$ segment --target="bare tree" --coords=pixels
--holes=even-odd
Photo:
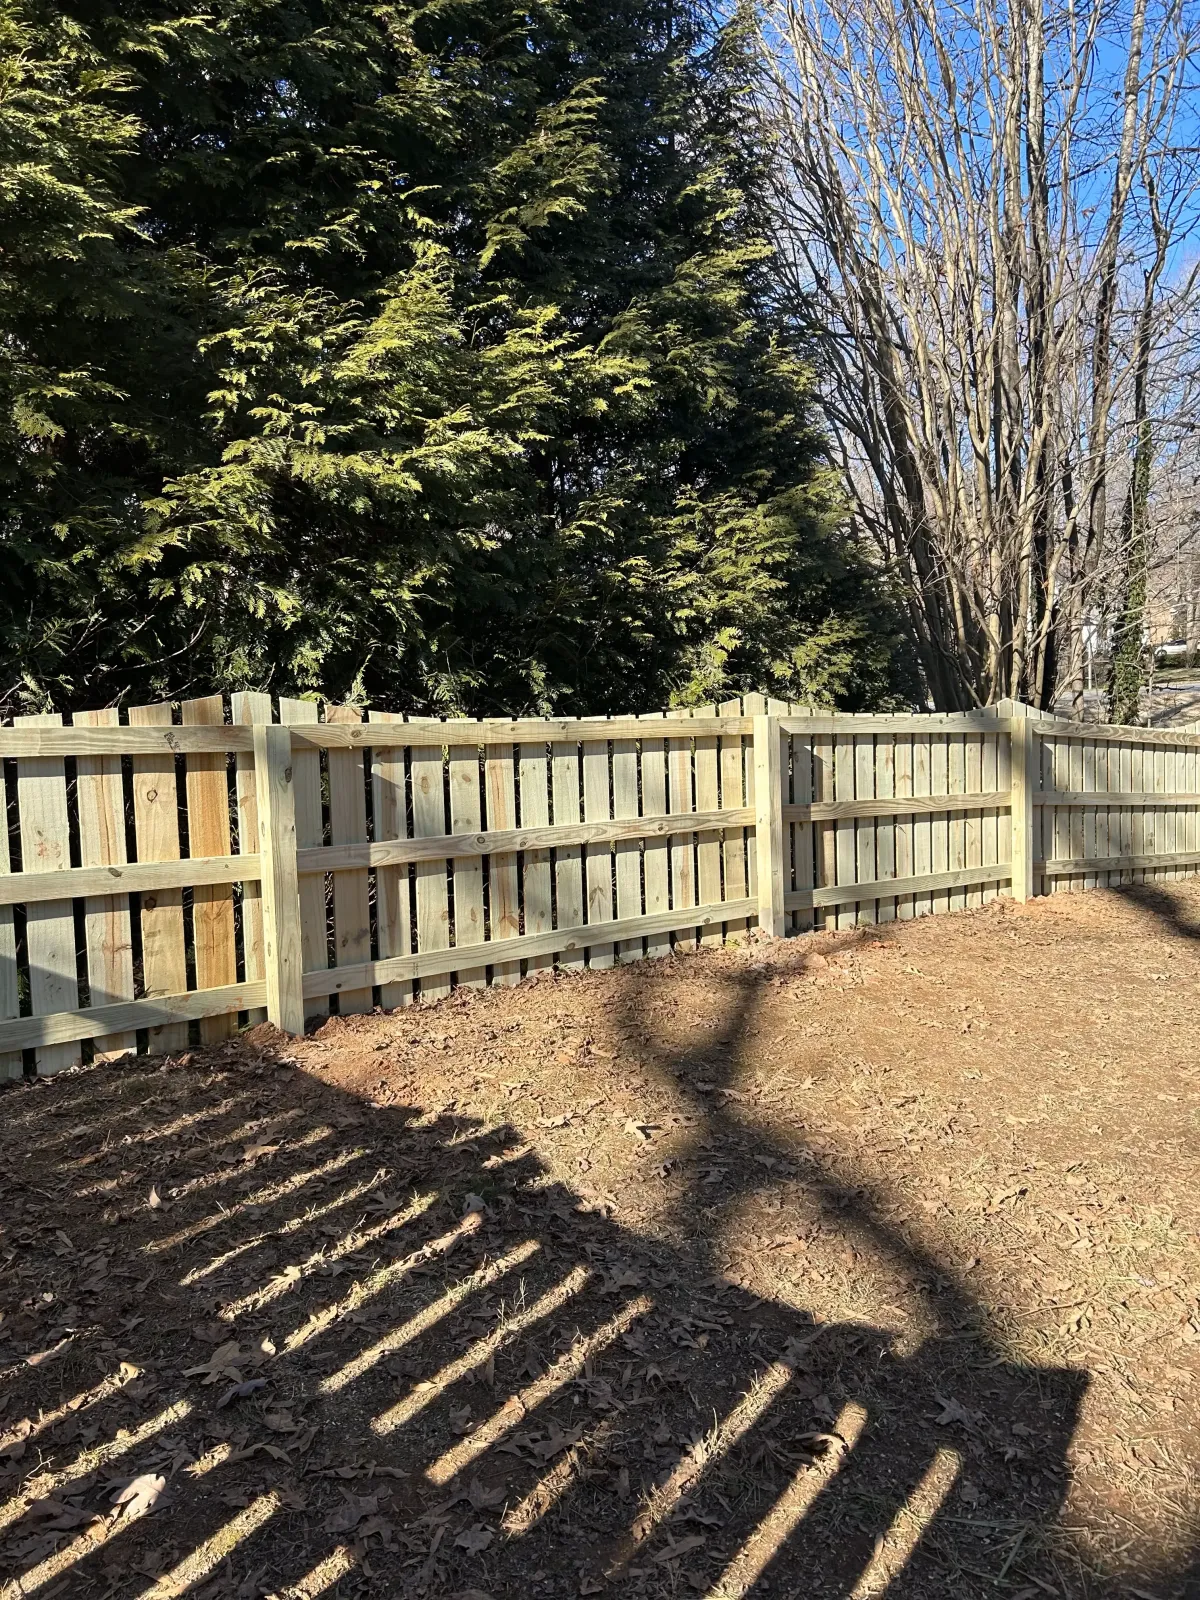
[[[814,327],[826,404],[861,524],[902,589],[930,694],[937,706],[957,709],[1012,694],[1046,706],[1064,685],[1080,689],[1085,622],[1123,586],[1127,598],[1147,515],[1154,448],[1153,401],[1171,402],[1156,365],[1186,322],[1192,287],[1182,250],[1197,220],[1199,169],[1193,110],[1198,19],[1172,0],[767,0],[760,30],[779,154],[778,221],[791,294]]]

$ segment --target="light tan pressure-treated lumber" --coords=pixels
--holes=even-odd
[[[1000,863],[992,866],[956,869],[905,879],[878,880],[866,883],[833,886],[804,891],[790,891],[785,897],[788,908],[837,906],[867,899],[877,899],[886,894],[900,895],[951,890],[988,882],[1007,881],[1011,876],[1011,866],[1007,863]]]
[[[497,961],[514,960],[531,955],[571,955],[586,949],[597,941],[617,942],[631,937],[638,929],[647,934],[670,933],[682,918],[686,927],[718,925],[727,917],[752,918],[756,913],[756,902],[745,899],[708,906],[693,906],[642,917],[554,930],[549,933],[496,943],[488,956]],[[305,993],[309,998],[336,992],[339,983],[382,983],[399,978],[421,978],[422,982],[453,970],[454,951],[431,951],[385,961],[376,961],[343,973],[336,970],[305,974]]]
[[[43,874],[30,872],[0,876],[0,905],[33,904],[54,900],[136,892],[144,895],[193,886],[258,881],[261,869],[258,855],[125,863],[119,866],[70,868]]]
[[[363,747],[338,748],[330,746],[328,758],[329,811],[331,844],[336,847],[367,844],[366,789]],[[334,955],[338,966],[357,966],[368,960],[371,950],[369,876],[366,870],[339,873],[333,880]],[[358,733],[363,728],[360,709],[346,705],[326,705],[326,727],[347,727]],[[370,987],[361,990],[339,989],[339,1008],[342,1014],[366,1013],[372,1009],[373,999]]]
[[[228,760],[224,749],[215,753],[190,753],[186,761],[186,782],[189,852],[200,856],[231,855],[232,849]],[[193,924],[197,989],[208,989],[235,985],[237,974],[234,911],[232,889],[222,884],[198,886],[193,890]],[[221,695],[215,695],[182,702],[181,713],[185,726],[208,725],[220,728],[223,737],[230,731],[223,723],[224,709]],[[228,1037],[236,1030],[236,1020],[220,1012],[204,1017],[199,1034],[205,1043]],[[252,729],[238,729],[249,738],[252,749]]]
[[[615,818],[581,823],[446,835],[437,838],[384,840],[363,845],[335,846],[300,851],[301,873],[336,871],[367,867],[553,848],[624,839],[659,838],[678,830],[680,818],[669,814],[649,817]],[[756,816],[749,807],[690,814],[687,819],[692,831],[753,825]]]
[[[1013,898],[1023,902],[1033,897],[1034,889],[1033,799],[1035,776],[1037,770],[1033,734],[1034,723],[1028,718],[1014,717],[1009,724],[1012,750],[1010,803],[1011,817],[1011,877]]]
[[[263,981],[186,992],[177,995],[138,999],[108,1006],[60,1011],[50,1015],[25,1017],[0,1024],[0,1050],[17,1050],[33,1047],[42,1050],[91,1037],[149,1029],[153,1038],[169,1026],[185,1026],[189,1020],[231,1014],[265,1004],[266,986]]]
[[[759,716],[754,720],[754,757],[756,812],[756,846],[758,869],[758,920],[760,932],[775,937],[782,937],[786,930],[784,869],[784,837],[782,815],[782,735],[777,721],[769,716]]]
[[[299,746],[292,740],[293,783],[298,849],[318,849],[324,843],[324,816],[320,749],[314,746]],[[305,971],[327,968],[329,964],[326,889],[324,877],[309,873],[300,883],[303,961]],[[318,722],[319,710],[315,702],[281,698],[279,702],[280,722],[293,730],[298,725],[308,727]]]
[[[65,767],[62,758],[32,758],[17,761],[18,811],[22,866],[27,873],[57,873],[69,867],[70,858]],[[79,1006],[73,907],[69,901],[36,903],[28,908],[26,927],[31,1009],[38,1017]],[[76,1063],[82,1058],[75,1040],[37,1046],[37,1070],[40,1075],[50,1075]],[[21,727],[61,723],[58,713],[16,719]]]
[[[120,866],[126,862],[125,806],[120,757],[114,756],[80,756],[76,763],[80,857],[82,868]],[[93,1007],[118,1003],[135,997],[131,919],[128,895],[102,891],[87,897],[84,910],[89,1002]],[[94,1060],[116,1059],[136,1049],[136,1034],[122,1033],[93,1039]],[[118,726],[120,717],[116,708],[76,712],[75,723],[81,726]]]
[[[179,862],[180,838],[176,757],[164,743],[155,754],[135,754],[132,759],[135,838],[139,865]],[[140,915],[144,996],[153,999],[186,991],[188,984],[182,887],[185,883],[140,890]],[[167,1054],[187,1047],[189,1030],[186,1021],[151,1028],[148,1039],[150,1054]],[[172,728],[172,706],[167,702],[129,708],[130,728]]]
[[[257,854],[259,845],[259,823],[257,807],[257,785],[254,753],[238,751],[235,758],[235,787],[239,854]],[[259,884],[251,879],[243,882],[241,901],[242,937],[245,981],[255,981],[265,976],[263,919]],[[230,695],[232,722],[240,725],[271,724],[273,720],[272,700],[268,694],[256,691],[241,691]],[[248,1024],[254,1025],[266,1019],[265,1011],[257,1010],[247,1017]]]
[[[1200,863],[1200,851],[1166,852],[1099,858],[1088,857],[1052,860],[1038,863],[1038,871],[1048,877],[1101,873],[1122,870],[1167,870]]]
[[[284,1033],[301,1036],[304,1030],[303,957],[297,857],[294,779],[290,736],[286,727],[260,724],[254,727],[255,794],[262,870],[261,885],[262,943],[267,1019]]]

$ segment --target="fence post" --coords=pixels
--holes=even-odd
[[[264,959],[268,1020],[286,1034],[303,1035],[304,1027],[303,968],[291,730],[281,725],[256,724],[253,729],[256,792],[258,805]]]
[[[756,715],[753,720],[759,933],[771,937],[783,937],[786,930],[785,899],[783,805],[781,748],[782,740],[777,718],[767,715]]]
[[[1012,897],[1023,903],[1034,896],[1033,806],[1034,736],[1032,720],[1025,716],[1013,716],[1009,720],[1011,743],[1011,847]]]

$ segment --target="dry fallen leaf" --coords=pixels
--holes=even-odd
[[[111,1498],[116,1506],[120,1508],[126,1520],[133,1520],[154,1510],[162,1499],[166,1488],[166,1477],[151,1473],[144,1473],[134,1478],[114,1492]]]
[[[333,1533],[349,1532],[356,1528],[365,1517],[376,1514],[378,1507],[379,1494],[362,1497],[351,1494],[348,1490],[342,1489],[347,1504],[327,1515],[324,1524],[325,1531]]]
[[[482,1524],[476,1524],[469,1528],[464,1530],[458,1534],[454,1541],[455,1545],[471,1553],[478,1553],[488,1548],[494,1539],[494,1533]]]

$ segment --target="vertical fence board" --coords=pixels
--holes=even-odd
[[[965,771],[964,794],[977,795],[983,793],[983,735],[969,734],[964,741],[964,757]],[[983,865],[982,836],[982,811],[971,811],[964,815],[964,863],[969,868],[977,868]],[[967,887],[966,902],[968,909],[983,905],[983,885],[975,885]]]
[[[616,841],[616,916],[622,920],[642,914],[641,874],[641,843],[637,839]],[[615,818],[629,818],[638,816],[638,756],[636,743],[631,740],[614,741],[612,764],[613,786],[613,814]],[[622,942],[617,951],[622,961],[640,960],[643,953],[643,942],[640,937]]]
[[[961,796],[966,793],[966,740],[960,735],[950,735],[947,740],[947,788],[950,795]],[[966,865],[966,816],[964,812],[948,813],[948,865],[951,870],[962,870]],[[948,899],[950,911],[961,911],[967,906],[967,896],[965,887],[950,890]]]
[[[588,719],[584,724],[582,753],[584,821],[606,821],[611,817],[608,743],[597,724]],[[612,849],[608,842],[585,846],[587,910],[587,923],[613,920]],[[614,950],[612,944],[589,945],[589,965],[596,970],[613,966]]]
[[[869,883],[878,877],[876,854],[877,838],[877,824],[874,818],[859,819],[855,827],[855,868],[858,882]],[[857,799],[875,799],[875,779],[876,751],[873,737],[869,735],[854,736],[854,794]],[[864,901],[857,904],[856,923],[874,923],[877,919],[877,901]]]
[[[815,798],[822,802],[832,802],[836,797],[836,776],[833,737],[824,733],[813,740],[813,758]],[[825,821],[816,825],[816,837],[814,841],[814,857],[818,887],[835,886],[837,882],[837,836],[835,823]],[[837,928],[837,913],[835,908],[825,908],[817,912],[817,925],[825,929]]]
[[[978,828],[980,865],[994,866],[1002,859],[998,851],[998,811],[990,808],[980,814]],[[980,792],[990,795],[994,794],[998,786],[998,750],[1003,736],[988,734],[981,740],[980,755]],[[999,885],[994,882],[983,885],[981,903],[990,903],[999,894]],[[1035,814],[1034,825],[1036,830],[1037,820]],[[1034,851],[1036,857],[1036,831]]]
[[[20,1014],[20,995],[14,910],[11,906],[0,907],[0,1021],[15,1020]],[[7,797],[7,780],[0,764],[0,803],[3,807],[3,831],[0,835],[0,876],[12,872]],[[23,1079],[24,1074],[22,1052],[0,1052],[0,1082]]]
[[[812,739],[804,735],[794,735],[791,741],[792,800],[797,804],[810,804],[814,798],[814,767]],[[810,822],[801,822],[792,825],[790,841],[792,856],[794,886],[800,891],[814,888],[814,825]],[[810,931],[814,925],[814,912],[803,908],[796,913],[796,931]]]
[[[235,786],[238,822],[238,849],[240,854],[255,853],[259,847],[258,800],[254,757],[251,752],[238,752],[235,759]],[[263,908],[260,883],[250,882],[242,884],[242,923],[245,979],[257,982],[265,977]],[[231,721],[240,724],[272,724],[272,703],[269,694],[257,692],[239,692],[231,695]],[[248,1013],[248,1023],[253,1024],[266,1020],[267,1008],[253,1008]]]
[[[1128,808],[1131,845],[1131,854],[1137,856],[1146,852],[1145,802],[1140,802]],[[1130,776],[1130,792],[1146,792],[1146,777],[1144,766],[1143,747],[1139,745],[1130,748],[1131,771]],[[1132,871],[1130,882],[1139,883],[1146,881],[1146,873],[1139,868]]]
[[[456,857],[450,864],[453,886],[454,945],[456,952],[483,944],[485,939],[484,894],[484,864],[482,856]],[[470,834],[479,832],[482,826],[480,749],[474,744],[450,746],[448,755],[449,825],[451,834]],[[456,974],[457,985],[481,989],[486,983],[486,965],[459,968]],[[491,817],[489,800],[488,828],[498,827]],[[486,963],[486,953],[478,953]]]
[[[694,835],[690,828],[684,832],[671,834],[670,839],[671,909],[684,909],[697,905],[694,860]],[[673,738],[668,741],[667,754],[669,785],[669,810],[672,815],[694,812],[693,796],[692,745],[690,738]],[[695,948],[697,929],[681,927],[675,931],[675,946],[681,949]],[[672,711],[667,714],[678,720],[685,720],[689,714],[685,711]]]
[[[330,837],[332,845],[367,843],[366,796],[364,758],[362,749],[329,749],[328,754]],[[370,911],[368,870],[352,870],[333,873],[333,903],[334,943],[337,965],[355,965],[370,960]],[[340,990],[339,1010],[342,1015],[370,1012],[373,1002],[371,989]],[[326,722],[356,724],[362,721],[362,711],[347,704],[326,707]]]
[[[552,777],[554,820],[555,825],[575,825],[581,820],[578,743],[573,740],[554,743],[552,747]],[[576,845],[555,847],[555,885],[558,928],[577,928],[584,923],[582,847]],[[584,950],[577,949],[560,957],[560,965],[566,969],[578,969],[584,965]]]
[[[167,750],[161,755],[132,757],[134,822],[137,858],[143,862],[180,860],[178,792],[175,758]],[[186,992],[188,983],[182,890],[166,889],[140,895],[140,926],[142,957],[142,983],[145,997],[156,998]],[[174,1052],[188,1047],[188,1024],[172,1023],[148,1030],[148,1048],[151,1054]],[[130,726],[170,726],[173,717],[169,702],[129,708]]]
[[[895,835],[895,875],[901,879],[915,875],[914,856],[914,817],[910,814],[901,814],[896,818]],[[897,797],[908,798],[913,795],[913,735],[900,731],[895,739],[894,755],[895,791]],[[913,915],[913,896],[901,896],[896,903],[896,916],[902,920],[910,920]]]
[[[17,761],[17,784],[22,866],[24,872],[62,871],[71,867],[65,765],[61,758],[36,758]],[[73,906],[70,900],[37,903],[27,906],[26,937],[30,976],[31,1014],[37,1017],[79,1007]],[[80,1062],[81,1054],[79,1042],[39,1047],[36,1054],[38,1075],[50,1075]],[[61,726],[62,717],[48,713],[14,718],[15,727]]]
[[[1082,807],[1082,855],[1093,860],[1097,857],[1097,818],[1095,806]],[[1094,740],[1085,740],[1081,746],[1082,769],[1082,793],[1096,793],[1096,746]],[[1097,884],[1096,874],[1092,872],[1084,874],[1081,885],[1086,889],[1094,889]]]
[[[745,805],[744,788],[745,761],[741,736],[727,736],[721,740],[720,761],[721,803],[723,809],[739,808]],[[723,849],[724,897],[728,901],[744,898],[747,894],[746,847],[746,829],[726,829]],[[726,937],[734,939],[742,937],[748,925],[744,919],[726,923]],[[718,711],[721,716],[738,716],[742,715],[740,699],[719,704]]]
[[[519,792],[520,824],[522,828],[539,828],[549,826],[549,771],[546,744],[525,743],[519,747]],[[523,901],[524,931],[531,936],[549,932],[553,926],[553,904],[551,882],[551,854],[549,849],[526,850],[523,857]],[[530,972],[544,969],[554,964],[551,956],[539,956],[528,959],[527,968]]]
[[[1055,850],[1057,858],[1065,860],[1072,858],[1074,842],[1071,807],[1055,807]],[[1069,740],[1055,739],[1055,787],[1068,792],[1072,786],[1073,776],[1071,768],[1071,744]],[[1073,876],[1061,875],[1054,879],[1054,892],[1073,892]]]
[[[1084,854],[1084,807],[1070,807],[1068,813],[1069,837],[1068,851],[1071,859],[1080,859]],[[1068,740],[1068,783],[1072,792],[1083,792],[1083,759],[1084,755],[1083,740]],[[1071,874],[1069,882],[1072,892],[1078,892],[1084,885],[1085,879],[1082,873]]]
[[[190,856],[231,855],[230,802],[227,757],[223,754],[190,754],[186,759],[186,791]],[[193,928],[197,989],[217,987],[235,983],[237,970],[233,894],[230,885],[206,885],[193,888]],[[218,695],[182,702],[181,710],[183,725],[220,725],[224,722],[222,697]],[[237,1029],[236,1015],[202,1018],[199,1025],[201,1041],[208,1043],[230,1037]]]
[[[912,740],[912,791],[919,799],[933,794],[933,756],[934,734],[917,732]],[[933,812],[920,810],[912,828],[912,868],[919,878],[933,871]],[[913,894],[912,908],[916,917],[931,917],[933,913],[933,894]]]
[[[442,747],[412,746],[411,751],[411,776],[414,838],[443,837],[447,831],[445,780]],[[415,889],[417,932],[418,952],[447,950],[450,945],[450,913],[448,891],[448,866],[445,860],[419,861],[415,866]],[[447,957],[446,975],[422,977],[420,981],[421,998],[431,1000],[444,998],[451,993],[450,975],[454,959]]]
[[[77,791],[81,867],[123,865],[127,858],[124,791],[120,756],[80,756],[76,759]],[[85,935],[90,1006],[99,1006],[133,999],[135,994],[129,895],[89,896],[84,901]],[[95,1059],[115,1059],[136,1049],[136,1033],[128,1032],[93,1039]],[[119,726],[116,708],[75,713],[76,726]]]
[[[317,749],[293,748],[293,784],[298,849],[318,848],[325,843],[320,753]],[[327,922],[326,882],[324,874],[303,874],[299,881],[303,965],[305,972],[327,969],[329,964]],[[279,703],[280,723],[290,727],[311,726],[319,721],[318,706],[312,702],[281,697]],[[328,1000],[308,1002],[327,1014]]]
[[[644,815],[666,815],[668,807],[666,746],[663,738],[641,739],[642,811]],[[645,840],[643,852],[643,871],[645,908],[647,916],[666,912],[670,905],[668,842],[664,837]],[[651,957],[666,956],[670,950],[670,936],[664,933],[649,935],[646,942],[647,955]],[[745,856],[743,852],[742,861],[745,870]]]
[[[695,771],[696,811],[719,810],[719,758],[716,738],[702,737],[695,740]],[[699,904],[716,904],[722,899],[721,874],[721,842],[719,832],[708,831],[699,834],[697,845],[697,890]],[[714,947],[722,943],[722,929],[718,924],[700,933],[701,946]],[[715,704],[696,707],[695,715],[708,717],[717,715]]]
[[[489,860],[489,891],[490,935],[493,940],[507,940],[520,935],[520,907],[518,858],[516,853],[492,854]],[[517,825],[514,749],[511,744],[491,744],[486,747],[485,773],[488,823],[489,829],[514,830]],[[493,984],[510,987],[520,981],[520,961],[494,965],[492,975]]]
[[[754,750],[752,738],[746,737],[742,741],[746,806],[752,810],[756,807]],[[747,895],[753,899],[758,899],[758,884],[757,875],[758,853],[756,843],[749,839],[747,846]],[[767,700],[762,694],[751,693],[742,698],[742,716],[750,718],[764,714],[767,709]]]
[[[891,735],[878,735],[875,742],[875,793],[878,798],[894,798],[896,792],[895,741]],[[875,852],[877,877],[882,881],[896,877],[896,847],[897,829],[895,816],[880,819],[876,828]],[[895,897],[889,897],[878,902],[878,922],[890,922],[896,919],[897,907]]]
[[[937,733],[930,736],[930,793],[936,795],[947,795],[949,791],[949,740],[945,734]],[[948,812],[938,812],[932,817],[931,836],[931,871],[935,873],[948,871],[949,865],[950,828]],[[932,893],[932,907],[935,914],[943,914],[950,909],[949,892],[943,890]]]
[[[408,819],[405,750],[403,746],[386,746],[373,749],[371,770],[374,831],[376,840],[395,840],[408,838]],[[408,865],[376,868],[376,918],[380,958],[411,954],[410,929],[410,878]],[[390,981],[381,986],[380,999],[384,1010],[392,1010],[412,1003],[412,981]],[[368,710],[368,721],[392,723],[404,721],[399,714]]]
[[[835,797],[838,801],[854,799],[855,782],[856,742],[853,734],[834,736],[834,775]],[[836,840],[836,885],[853,885],[857,880],[857,845],[855,820],[838,820],[834,825]],[[838,908],[836,915],[836,925],[840,930],[854,926],[857,919],[857,908],[853,902]]]
[[[998,736],[996,742],[996,788],[1004,808],[996,813],[996,838],[997,862],[1012,861],[1012,829],[1011,806],[1012,766],[1012,738],[1006,733]],[[1036,776],[1040,771],[1039,763],[1040,757],[1039,742],[1035,739],[1033,769]],[[1037,829],[1039,808],[1034,807],[1033,827]],[[1035,892],[1037,891],[1037,866],[1033,868]],[[1034,850],[1038,854],[1035,833]]]

